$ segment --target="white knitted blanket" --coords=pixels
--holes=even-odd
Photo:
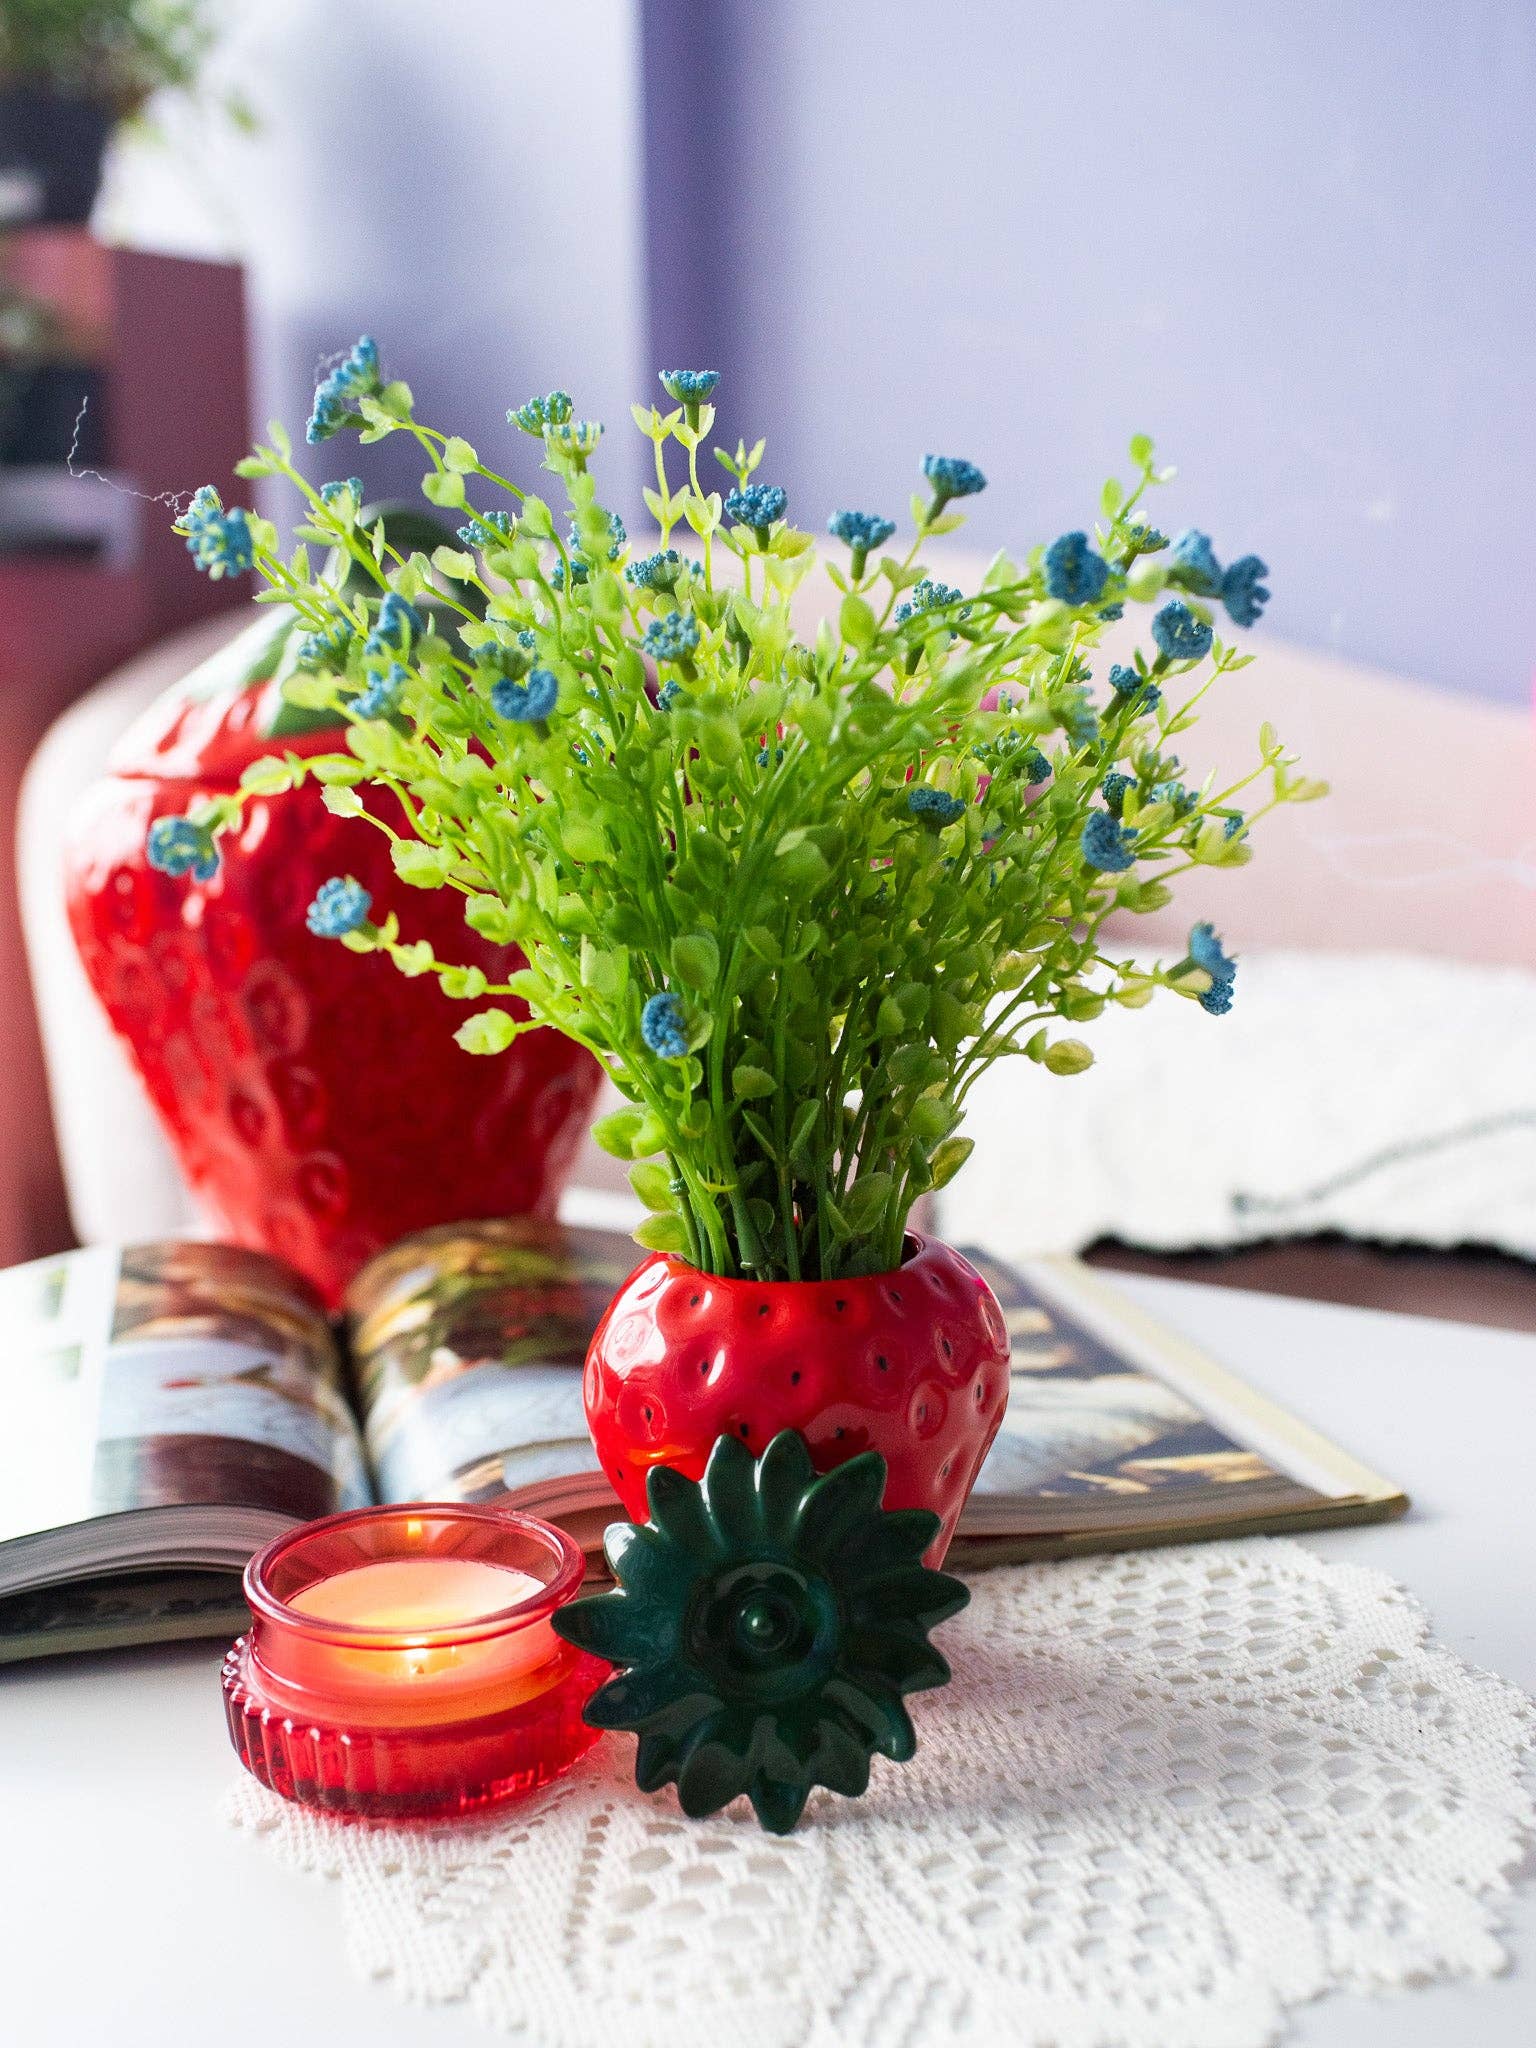
[[[1142,1012],[1111,1011],[1083,1031],[1097,1058],[1086,1074],[1059,1081],[1023,1059],[1001,1063],[974,1089],[964,1130],[977,1141],[971,1161],[940,1200],[943,1235],[1009,1257],[1078,1249],[1105,1234],[1157,1249],[1228,1246],[1261,1238],[1333,1230],[1363,1239],[1431,1246],[1490,1245],[1536,1260],[1536,972],[1424,958],[1276,953],[1242,958],[1232,1013],[1214,1019],[1189,1002],[1161,994]]]

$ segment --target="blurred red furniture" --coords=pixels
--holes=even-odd
[[[50,305],[77,358],[100,368],[103,382],[102,472],[125,492],[118,542],[97,560],[25,546],[0,554],[0,1124],[7,1137],[0,1169],[0,1265],[71,1242],[21,934],[14,853],[18,791],[23,770],[40,737],[67,704],[136,651],[172,631],[229,607],[229,594],[200,575],[171,529],[169,503],[210,479],[226,478],[248,444],[247,373],[242,275],[232,266],[102,246],[78,228],[38,228],[17,232],[0,247],[0,272],[10,284]],[[107,488],[96,478],[80,490]]]

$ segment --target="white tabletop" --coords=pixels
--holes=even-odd
[[[262,1847],[224,1826],[217,1807],[236,1767],[224,1730],[218,1685],[219,1647],[200,1645],[37,1663],[0,1672],[0,2048],[194,2048],[267,2048],[275,2037],[301,2048],[421,2048],[488,2036],[462,2011],[406,2008],[383,1986],[355,1982],[341,1954],[338,1896],[320,1880],[283,1869]],[[1465,1657],[1536,1691],[1536,1519],[1529,1454],[1536,1417],[1536,1341],[1521,1335],[1157,1280],[1116,1278],[1132,1296],[1407,1488],[1416,1505],[1405,1522],[1307,1537],[1313,1549],[1384,1568],[1409,1586],[1433,1616],[1440,1639]],[[1299,2014],[1289,2039],[1308,2048],[1437,2048],[1471,2038],[1482,2048],[1527,2048],[1536,2036],[1536,1888],[1528,1886],[1512,1903],[1508,1925],[1517,1967],[1498,1981],[1427,1989],[1379,2000],[1332,1997]]]

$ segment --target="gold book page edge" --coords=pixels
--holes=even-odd
[[[1353,1498],[1400,1513],[1411,1505],[1405,1492],[1289,1409],[1270,1399],[1078,1260],[1068,1257],[1045,1257],[1022,1262],[1019,1269],[1028,1284],[1039,1278],[1042,1293],[1055,1297],[1069,1314],[1078,1302],[1112,1328],[1118,1324],[1154,1361],[1161,1357],[1178,1377],[1175,1385],[1200,1406],[1200,1394],[1248,1422],[1269,1441],[1327,1474],[1333,1483],[1329,1498],[1336,1505]],[[1285,1476],[1305,1486],[1304,1473],[1291,1470]],[[1265,1445],[1250,1443],[1244,1446],[1264,1454]],[[1206,1411],[1210,1420],[1220,1426],[1221,1418]]]
[[[1406,1496],[1398,1491],[1383,1497],[1318,1500],[1315,1505],[1238,1516],[1218,1515],[1161,1524],[1084,1527],[1068,1530],[986,1534],[968,1532],[962,1523],[946,1560],[946,1567],[963,1575],[1006,1564],[1045,1562],[1191,1543],[1262,1536],[1303,1534],[1314,1531],[1387,1522],[1400,1518],[1410,1505]]]

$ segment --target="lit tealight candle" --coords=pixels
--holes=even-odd
[[[252,1561],[245,1582],[254,1624],[225,1663],[225,1697],[231,1732],[242,1759],[256,1775],[290,1798],[354,1812],[403,1814],[457,1811],[548,1781],[591,1742],[580,1712],[606,1667],[559,1641],[549,1618],[579,1588],[585,1561],[570,1537],[530,1518],[470,1508],[425,1506],[337,1516],[285,1536]]]

